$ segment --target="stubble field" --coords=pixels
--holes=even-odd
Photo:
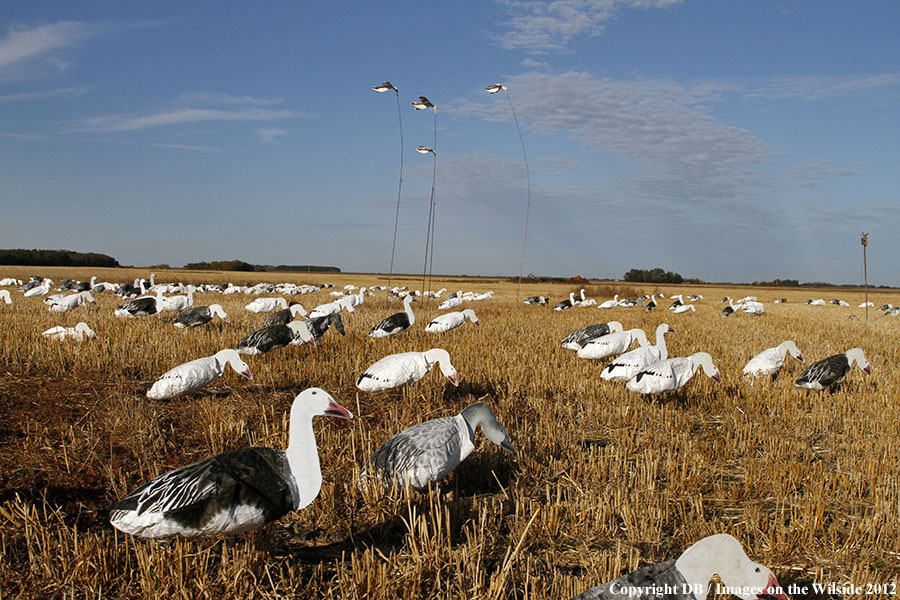
[[[125,320],[111,314],[122,300],[110,293],[96,295],[97,304],[53,315],[41,301],[13,291],[13,307],[0,306],[0,590],[2,597],[339,598],[566,598],[645,564],[671,558],[703,536],[727,531],[739,539],[752,558],[772,568],[783,585],[800,582],[875,584],[897,582],[900,571],[900,490],[898,321],[871,310],[866,321],[859,292],[698,287],[592,285],[587,293],[599,300],[650,292],[704,294],[695,313],[672,315],[665,300],[657,310],[575,308],[561,312],[517,302],[516,285],[496,280],[436,279],[431,287],[496,292],[492,300],[468,303],[482,323],[432,335],[423,328],[438,313],[436,300],[413,304],[417,322],[409,331],[385,340],[365,337],[372,324],[401,308],[380,291],[345,319],[346,337],[330,330],[316,347],[290,347],[246,359],[255,379],[246,382],[230,371],[203,392],[164,402],[144,398],[150,383],[171,367],[234,345],[266,317],[243,310],[252,297],[198,294],[194,305],[221,304],[232,320],[183,331],[172,326],[175,313]],[[288,410],[295,394],[310,386],[322,387],[355,415],[351,422],[321,417],[314,422],[325,484],[314,504],[248,535],[194,540],[144,541],[115,531],[108,523],[108,508],[143,481],[206,456],[250,445],[286,447]],[[479,434],[474,454],[432,494],[361,488],[359,471],[379,444],[405,427],[435,417],[453,415],[475,401],[488,402],[509,432],[517,451],[508,455]],[[563,337],[582,326],[613,320],[651,332],[664,321],[677,330],[666,337],[670,358],[707,350],[722,374],[721,386],[699,373],[682,391],[655,397],[640,396],[598,377],[605,361],[585,361],[559,346]],[[739,374],[752,355],[787,339],[794,339],[808,363],[859,346],[872,365],[871,377],[855,368],[833,393],[811,393],[792,386],[805,366],[788,357],[780,378],[748,385]],[[461,382],[454,388],[436,370],[418,383],[380,394],[361,393],[353,384],[366,367],[387,354],[437,347],[448,350]],[[333,283],[386,284],[386,276],[162,272],[156,281]],[[4,267],[0,275],[128,281],[146,271]],[[720,318],[720,296],[758,295],[768,314]],[[82,343],[45,341],[39,333],[54,325],[72,326],[86,320],[100,338]],[[522,285],[522,295],[543,294],[560,301],[578,285]],[[852,308],[806,306],[802,299],[834,296],[850,301]],[[309,309],[332,299],[325,290],[293,298]],[[870,293],[872,302],[900,304],[900,293]],[[421,280],[395,277],[395,282],[419,289]]]

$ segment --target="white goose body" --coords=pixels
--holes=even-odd
[[[597,309],[610,309],[615,308],[618,304],[618,294],[615,294],[613,300],[608,300],[601,303],[597,305]]]
[[[466,309],[462,311],[447,313],[440,315],[431,321],[425,329],[426,332],[435,333],[443,333],[460,326],[465,323],[467,319],[471,320],[476,325],[480,325],[479,321],[476,316],[473,309]]]
[[[456,416],[436,418],[407,428],[389,439],[373,453],[370,462],[379,478],[388,486],[395,484],[402,486],[407,484],[416,489],[422,489],[444,478],[460,465],[475,449],[473,444],[476,430],[480,426],[490,440],[509,452],[513,452],[513,447],[505,428],[497,421],[488,404],[478,403],[469,406]]]
[[[681,314],[687,312],[695,312],[696,310],[694,304],[682,304],[672,309],[673,314]]]
[[[278,307],[282,308],[287,308],[287,301],[282,297],[275,298],[269,297],[271,298],[257,298],[245,306],[246,310],[256,313],[265,313],[273,311]]]
[[[135,489],[110,510],[110,523],[123,532],[143,537],[162,538],[176,535],[193,536],[236,533],[256,529],[294,510],[298,510],[312,503],[321,489],[322,477],[312,421],[314,416],[325,415],[350,419],[352,414],[335,402],[326,391],[311,387],[299,394],[293,401],[290,416],[289,444],[286,450],[257,447],[240,449],[211,457],[166,473]]]
[[[198,390],[219,378],[224,372],[226,364],[231,366],[234,371],[248,379],[252,378],[248,365],[241,360],[237,351],[232,349],[225,349],[213,355],[193,360],[175,367],[163,374],[151,387],[146,394],[148,398],[160,400],[172,398]]]
[[[179,312],[193,306],[193,298],[194,286],[190,285],[187,288],[187,295],[180,295],[163,298],[162,304],[158,303],[157,308],[158,312],[168,311]]]
[[[754,300],[743,302],[742,309],[744,313],[756,316],[760,316],[765,313],[765,309],[764,305],[760,302]]]
[[[764,350],[756,355],[747,363],[743,369],[742,374],[751,378],[766,375],[771,376],[773,380],[777,377],[783,365],[785,358],[788,353],[799,361],[803,362],[803,356],[793,341],[788,340],[775,347]]]
[[[587,326],[573,332],[563,339],[561,346],[566,349],[576,351],[588,343],[601,337],[612,333],[621,332],[623,328],[621,323],[616,321],[610,321],[612,322],[595,324]]]
[[[53,282],[49,279],[44,279],[41,284],[28,290],[24,293],[24,297],[32,297],[45,295],[49,292]]]
[[[667,349],[664,336],[667,332],[675,332],[668,324],[660,324],[656,330],[656,345],[640,347],[625,353],[618,357],[605,368],[601,374],[601,379],[613,381],[627,381],[649,365],[668,358]]]
[[[355,312],[355,310],[349,301],[348,301],[343,298],[334,302],[319,305],[309,312],[308,318],[319,318],[338,313],[344,310],[351,314]]]
[[[451,363],[449,355],[445,350],[436,348],[423,352],[409,352],[390,355],[383,358],[372,365],[358,378],[356,385],[360,390],[368,392],[380,391],[400,386],[422,379],[433,367],[437,363],[443,373],[454,385],[458,385],[458,375]]]
[[[716,534],[702,539],[685,550],[678,559],[649,565],[604,584],[587,590],[576,596],[572,600],[672,600],[706,600],[710,580],[714,574],[719,576],[723,586],[735,591],[736,595],[743,600],[758,600],[762,597],[771,597],[777,600],[788,600],[775,576],[768,568],[749,559],[738,541],[728,534]]]
[[[0,299],[8,306],[12,306],[12,301],[10,293],[8,290],[0,290]]]
[[[78,293],[67,295],[57,300],[48,306],[51,312],[66,312],[79,306],[85,303],[97,303],[89,290]]]
[[[463,301],[462,296],[462,292],[458,291],[456,296],[449,297],[445,300],[438,306],[438,310],[446,310],[459,307]]]
[[[653,394],[678,389],[688,382],[696,372],[698,368],[702,367],[705,373],[717,382],[721,381],[717,368],[713,365],[710,355],[704,352],[699,352],[687,357],[680,357],[662,360],[647,367],[627,382],[626,387],[631,391],[646,394]]]
[[[42,336],[49,339],[59,340],[72,339],[82,341],[84,337],[95,339],[98,335],[84,322],[80,322],[74,327],[69,327],[57,326],[42,332]]]
[[[648,341],[644,332],[639,329],[631,329],[631,330],[609,334],[589,342],[576,351],[579,358],[592,359],[600,359],[620,354],[628,350],[636,339],[641,347],[648,345]]]

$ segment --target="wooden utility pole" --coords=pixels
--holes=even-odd
[[[868,242],[868,233],[862,233],[861,238],[861,243],[863,248],[864,270],[865,296],[866,320],[868,319],[868,309],[869,305],[868,300],[867,272],[866,255],[866,250]]]

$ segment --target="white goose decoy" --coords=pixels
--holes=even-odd
[[[864,355],[863,351],[859,348],[854,348],[844,353],[831,356],[816,362],[803,372],[795,382],[795,386],[816,390],[823,390],[837,383],[850,371],[854,363],[867,374],[871,374],[870,366]]]
[[[446,350],[436,348],[423,352],[408,352],[386,356],[372,365],[358,378],[356,385],[361,391],[372,392],[386,390],[419,380],[425,376],[433,367],[436,362],[444,376],[448,378],[454,386],[458,386],[458,374],[450,361],[450,357]]]
[[[574,292],[570,292],[569,299],[561,301],[554,306],[552,310],[558,311],[562,311],[570,308],[577,304],[575,297]]]
[[[665,323],[658,326],[656,330],[656,345],[640,347],[625,353],[618,357],[605,368],[601,374],[601,379],[613,381],[627,381],[646,368],[656,362],[667,359],[668,355],[664,335],[675,330]]]
[[[375,451],[370,460],[376,475],[388,486],[395,484],[402,486],[409,484],[412,488],[420,490],[446,477],[474,451],[474,439],[477,428],[481,427],[488,439],[508,452],[515,452],[506,430],[497,420],[488,404],[478,403],[469,406],[456,416],[436,418],[410,427],[393,436]]]
[[[623,328],[621,323],[616,321],[612,321],[607,323],[593,324],[575,331],[562,340],[561,346],[566,349],[576,351],[588,343],[594,340],[611,333],[621,332]]]
[[[220,304],[213,304],[208,306],[199,306],[184,311],[174,320],[174,326],[180,328],[191,328],[199,326],[209,322],[215,317],[217,317],[227,322],[231,321],[223,309]]]
[[[787,353],[803,363],[803,355],[792,340],[786,340],[776,347],[764,350],[753,357],[746,365],[743,369],[742,374],[751,378],[763,375],[770,375],[773,381],[776,379],[783,365]]]
[[[627,382],[626,387],[631,391],[646,394],[651,394],[678,389],[691,379],[699,367],[703,368],[705,374],[718,383],[721,383],[721,378],[717,369],[712,362],[711,356],[704,352],[699,352],[687,357],[680,357],[662,360],[647,367]]]
[[[587,343],[577,351],[578,358],[593,359],[600,359],[623,353],[629,349],[634,341],[638,341],[639,345],[643,347],[648,345],[648,341],[644,332],[640,329],[631,329],[631,330],[609,334],[596,339]]]
[[[38,285],[28,290],[24,293],[24,297],[32,297],[46,295],[50,290],[53,283],[51,279],[45,279]]]
[[[673,314],[681,314],[687,312],[695,312],[696,310],[694,304],[682,304],[672,309]]]
[[[195,288],[191,285],[187,285],[187,295],[179,295],[163,298],[163,302],[157,304],[157,311],[161,312],[165,311],[170,312],[176,312],[181,311],[193,306],[193,295]]]
[[[473,309],[466,309],[462,311],[447,313],[440,315],[433,319],[425,329],[426,332],[435,333],[442,333],[460,326],[465,323],[467,319],[471,320],[475,325],[480,325],[479,321]]]
[[[248,379],[253,380],[248,365],[241,360],[237,351],[233,349],[224,349],[214,355],[201,358],[176,366],[165,373],[157,380],[153,384],[146,394],[147,398],[159,400],[168,399],[195,391],[218,379],[224,372],[226,365],[230,365],[232,369],[240,375]]]
[[[85,303],[90,303],[95,304],[96,302],[90,291],[84,291],[73,294],[67,295],[57,299],[49,305],[50,312],[66,312],[79,306]]]
[[[237,343],[237,353],[248,355],[258,355],[290,345],[301,345],[306,342],[316,348],[316,343],[307,323],[303,321],[294,321],[284,325],[275,325],[263,327],[252,332]]]
[[[319,305],[309,312],[308,318],[319,318],[338,313],[344,310],[351,314],[355,312],[355,310],[348,300],[344,297],[334,302]]]
[[[286,299],[282,297],[274,298],[270,297],[268,298],[257,298],[245,306],[246,310],[256,313],[265,313],[273,311],[279,306],[283,309],[288,307]]]
[[[450,296],[445,300],[438,306],[438,310],[446,310],[457,307],[461,305],[463,300],[462,297],[462,292],[460,289],[455,296]]]
[[[70,339],[74,339],[78,341],[82,341],[84,337],[92,339],[97,339],[97,334],[84,322],[80,322],[73,328],[68,328],[61,326],[54,327],[42,332],[42,336],[49,339],[61,340]]]
[[[615,308],[618,304],[618,294],[615,294],[613,300],[608,300],[601,303],[597,305],[597,309],[610,309]]]
[[[12,306],[12,301],[10,293],[8,290],[0,290],[0,300],[3,300],[7,306]]]
[[[286,450],[261,447],[244,448],[211,457],[164,474],[141,486],[129,494],[110,510],[110,522],[114,527],[129,534],[151,538],[162,538],[176,535],[193,536],[236,533],[256,529],[294,510],[298,510],[312,503],[320,491],[322,476],[312,423],[313,417],[321,415],[350,419],[353,415],[340,405],[326,392],[318,388],[309,388],[295,397],[290,411],[289,442]]]
[[[679,558],[647,566],[577,595],[571,600],[659,600],[662,596],[668,600],[706,600],[710,580],[714,574],[719,576],[724,587],[734,590],[736,595],[743,600],[758,600],[764,597],[770,597],[779,600],[789,600],[773,573],[766,567],[750,560],[737,540],[728,534],[716,534],[699,540],[682,553]]]
[[[742,307],[743,313],[755,316],[760,316],[764,314],[765,310],[764,306],[761,302],[755,301],[747,301],[743,303]]]
[[[396,313],[386,318],[374,325],[368,334],[369,337],[378,338],[386,337],[400,333],[404,331],[414,324],[415,318],[410,305],[415,300],[413,296],[408,296],[404,298],[403,304],[405,312]]]

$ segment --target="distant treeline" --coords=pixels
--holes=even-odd
[[[120,267],[117,260],[107,255],[98,253],[85,253],[66,250],[26,249],[0,249],[0,264],[7,265],[62,266],[97,267]]]
[[[205,261],[185,264],[183,269],[190,270],[240,271],[249,272],[268,272],[273,271],[296,272],[328,272],[337,273],[341,272],[339,268],[331,266],[297,265],[257,265],[238,260],[229,260],[225,261]]]
[[[637,283],[680,284],[685,280],[680,274],[658,268],[648,270],[638,269],[631,269],[623,277],[624,281]]]

